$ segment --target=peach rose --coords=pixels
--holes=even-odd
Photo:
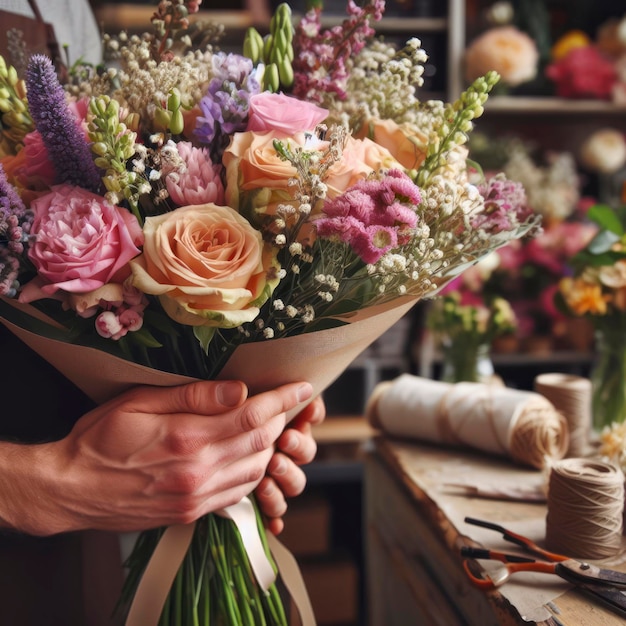
[[[292,200],[292,193],[288,184],[290,179],[296,175],[296,169],[288,162],[280,158],[274,146],[274,140],[286,141],[282,133],[270,132],[261,133],[246,132],[234,134],[228,147],[223,155],[222,162],[226,170],[226,205],[241,210],[241,192],[256,192],[252,194],[245,194],[248,201],[252,201],[254,208],[265,208],[272,202],[284,201],[288,202]],[[289,139],[291,143],[304,146],[305,140],[304,133],[298,133]],[[261,189],[265,193],[258,194]]]
[[[466,51],[465,60],[466,79],[472,81],[492,70],[499,73],[504,84],[514,87],[531,80],[536,76],[539,59],[539,54],[535,41],[525,33],[513,26],[502,26],[489,29],[471,43]]]
[[[182,207],[162,215],[147,218],[144,227],[145,242],[142,255],[131,262],[134,286],[145,293],[158,296],[166,313],[177,322],[194,326],[232,328],[253,320],[258,316],[260,307],[269,296],[278,282],[275,249],[263,243],[261,234],[233,209],[210,204]]]
[[[314,104],[280,93],[261,92],[250,97],[249,104],[249,118],[246,130],[255,132],[274,131],[289,136],[301,131],[311,131],[328,116],[328,111]]]
[[[407,123],[399,125],[393,120],[372,118],[364,124],[355,136],[357,138],[368,138],[389,151],[394,158],[407,170],[417,170],[425,161],[428,142],[428,136],[413,125]]]
[[[328,197],[333,198],[347,190],[359,181],[364,179],[374,172],[384,169],[400,169],[399,164],[387,149],[367,138],[359,139],[348,137],[341,159],[331,166],[325,182],[328,188]]]
[[[223,158],[227,179],[226,196],[227,204],[240,210],[260,209],[269,213],[277,202],[289,202],[293,201],[292,190],[288,180],[296,175],[296,170],[290,163],[281,159],[274,148],[274,140],[279,139],[286,141],[276,133],[255,133],[248,132],[235,134]],[[379,169],[399,168],[399,164],[385,148],[368,139],[358,139],[348,138],[341,159],[330,168],[325,183],[328,187],[328,198],[334,197]],[[287,141],[300,146],[305,146],[305,133],[298,133]]]

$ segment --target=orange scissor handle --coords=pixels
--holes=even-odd
[[[555,574],[555,570],[556,564],[542,561],[503,562],[501,567],[489,574],[485,573],[479,577],[472,571],[469,559],[464,559],[463,564],[464,568],[468,576],[474,585],[483,589],[494,589],[504,584],[512,574],[525,571]]]
[[[493,530],[502,534],[504,539],[521,547],[535,554],[540,556],[548,561],[557,562],[569,560],[571,557],[551,552],[540,547],[528,538],[513,532],[497,524],[483,520],[475,519],[477,518],[466,517],[464,522],[474,525]]]

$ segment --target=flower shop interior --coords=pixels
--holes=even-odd
[[[588,512],[589,497],[601,508],[606,495],[575,484],[575,494],[589,496],[578,511],[558,480],[582,474],[564,461],[606,463],[617,470],[597,469],[596,482],[615,491],[615,477],[626,465],[626,397],[626,5],[623,0],[386,0],[385,14],[376,26],[377,35],[400,44],[416,36],[429,55],[418,99],[453,101],[473,79],[495,69],[501,76],[468,140],[469,157],[486,173],[502,172],[523,186],[529,206],[542,217],[540,232],[508,243],[467,270],[432,299],[423,299],[363,352],[324,392],[328,418],[313,430],[319,447],[315,461],[306,466],[307,486],[303,494],[290,501],[280,539],[297,559],[318,626],[490,625],[531,623],[558,626],[624,624],[625,614],[543,574],[486,590],[476,584],[476,560],[469,567],[460,546],[481,546],[511,551],[501,533],[466,519],[486,520],[528,537],[554,552],[602,562],[625,573],[622,475],[620,509]],[[200,16],[224,24],[223,49],[239,52],[243,35],[251,25],[266,34],[276,2],[203,0]],[[90,0],[103,31],[139,30],[156,3]],[[322,0],[324,26],[335,26],[346,16],[344,0]],[[598,529],[585,527],[583,520],[600,515],[616,518],[599,547]],[[295,19],[308,9],[305,0],[289,3]],[[443,396],[454,395],[443,411]]]

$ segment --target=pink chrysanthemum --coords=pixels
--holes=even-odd
[[[339,196],[327,202],[323,209],[324,216],[315,221],[317,233],[320,238],[337,239],[350,245],[354,252],[366,263],[376,263],[385,253],[408,242],[417,222],[417,216],[414,209],[421,201],[419,189],[408,176],[398,170],[392,170],[380,179],[369,179],[361,181]]]

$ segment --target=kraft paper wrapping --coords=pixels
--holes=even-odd
[[[365,309],[344,318],[349,324],[328,330],[239,346],[217,378],[244,380],[252,395],[290,382],[307,381],[313,386],[313,397],[320,394],[337,379],[357,356],[409,311],[419,298],[406,297]],[[172,386],[192,382],[193,378],[162,372],[124,360],[96,349],[43,337],[0,317],[0,322],[96,402],[101,403],[136,385]],[[176,526],[168,528],[162,537],[140,583],[133,601],[126,626],[155,626],[175,574],[190,543],[194,524],[189,530]],[[282,577],[300,613],[302,626],[314,626],[315,620],[304,585],[297,578],[301,576],[287,550],[277,548],[278,541],[272,541],[272,551]],[[2,299],[12,306],[57,328],[58,324],[29,305],[22,305],[13,300]],[[303,403],[289,413],[288,418],[295,416],[307,403]]]
[[[446,383],[405,374],[392,381],[380,383],[374,390],[366,408],[367,417],[372,425],[394,436],[411,438],[441,444],[466,447],[501,456],[509,456],[515,461],[541,469],[548,461],[562,459],[568,449],[569,439],[567,421],[546,398],[537,393],[479,383]]]

